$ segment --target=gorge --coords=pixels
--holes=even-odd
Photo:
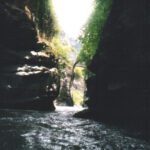
[[[60,135],[64,136],[67,131],[67,137],[71,134],[77,132],[79,126],[81,138],[77,143],[82,146],[73,145],[70,149],[87,149],[91,150],[91,145],[84,144],[89,140],[96,141],[95,147],[100,149],[99,141],[104,138],[106,143],[114,140],[112,134],[117,135],[114,141],[116,150],[129,149],[138,149],[149,150],[150,124],[149,118],[150,116],[150,54],[149,50],[150,46],[149,38],[150,32],[150,1],[146,0],[95,0],[104,4],[104,2],[110,3],[109,12],[105,20],[106,20],[99,34],[98,47],[89,63],[85,63],[87,68],[93,74],[85,79],[87,88],[86,95],[89,99],[86,102],[88,109],[75,114],[75,111],[68,112],[73,115],[87,119],[75,118],[66,113],[66,109],[62,114],[58,111],[50,113],[46,111],[55,111],[55,107],[53,103],[56,100],[60,93],[61,74],[60,69],[60,59],[55,50],[55,48],[51,43],[53,37],[59,32],[57,26],[57,21],[54,16],[51,0],[0,0],[0,81],[0,109],[8,109],[6,110],[1,110],[0,117],[1,129],[6,127],[6,131],[13,126],[12,120],[15,119],[13,133],[16,133],[17,126],[19,126],[21,134],[16,137],[23,135],[30,145],[23,149],[38,149],[36,146],[32,148],[30,138],[35,140],[33,143],[35,144],[37,134],[42,140],[41,149],[50,149],[49,145],[45,146],[44,141],[43,134],[50,133],[52,128],[52,134],[55,138],[57,130],[61,133],[61,127],[66,131]],[[116,147],[120,137],[123,142],[124,136],[118,134],[118,129],[114,132],[108,131],[110,136],[106,132],[95,134],[102,130],[106,131],[108,127],[99,123],[88,120],[88,118],[111,125],[115,125],[123,127],[129,127],[138,131],[142,132],[142,139],[148,140],[148,143],[134,139],[127,139],[125,135],[125,143]],[[22,129],[28,122],[28,134],[31,126],[34,135],[26,135]],[[59,144],[59,146],[63,149],[67,149],[67,145],[68,139],[64,142],[62,136]],[[70,130],[68,125],[61,124],[64,116],[66,122],[72,127]],[[32,124],[39,127],[39,131],[32,126],[29,122],[36,121]],[[58,143],[53,138],[53,142],[47,140],[46,144]],[[109,11],[104,7],[104,13]],[[52,122],[55,122],[52,127],[49,127]],[[79,135],[75,134],[76,141]],[[39,123],[37,115],[41,119]],[[72,139],[68,140],[72,145]],[[5,145],[2,145],[2,149],[5,149]],[[92,122],[96,126],[92,127]],[[132,141],[136,146],[132,146]],[[0,133],[4,134],[2,129]],[[89,139],[86,141],[86,135]],[[145,146],[141,146],[144,142]],[[102,143],[103,150],[105,148]],[[107,150],[113,149],[109,147]],[[45,111],[40,113],[39,111]],[[44,131],[42,134],[40,131]],[[84,134],[86,132],[89,134]],[[5,142],[0,139],[0,141]],[[128,145],[128,140],[130,144]]]

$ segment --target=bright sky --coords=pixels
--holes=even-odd
[[[68,36],[75,38],[77,38],[80,32],[81,27],[86,23],[87,19],[92,11],[92,8],[93,0],[53,0],[53,2],[58,20],[61,27]]]

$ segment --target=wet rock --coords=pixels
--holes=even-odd
[[[71,106],[75,105],[74,104],[71,96],[70,86],[69,88],[71,77],[71,70],[69,69],[65,69],[65,71],[61,73],[64,75],[61,75],[60,84],[60,92],[58,97],[56,101],[57,106],[58,105]]]

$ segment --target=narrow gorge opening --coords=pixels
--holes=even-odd
[[[57,0],[53,0],[54,9],[59,26],[60,31],[55,39],[55,40],[59,41],[63,48],[64,46],[65,56],[66,57],[68,62],[64,69],[60,70],[62,71],[62,75],[60,81],[61,81],[60,86],[60,92],[58,98],[54,101],[55,105],[78,106],[83,106],[85,103],[85,97],[84,95],[86,88],[84,71],[86,67],[84,62],[80,63],[77,59],[79,54],[81,50],[82,45],[78,37],[82,35],[82,34],[89,17],[94,9],[93,6],[94,1],[92,0],[63,0],[61,1]]]

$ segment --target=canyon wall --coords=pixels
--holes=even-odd
[[[59,92],[59,76],[57,71],[58,61],[53,53],[45,53],[40,51],[46,47],[46,43],[40,43],[39,40],[40,35],[46,38],[51,38],[54,34],[55,30],[53,24],[54,24],[53,19],[50,14],[51,13],[49,6],[45,4],[49,2],[48,0],[10,0],[0,0],[0,38],[0,108],[28,109],[43,110],[54,110],[53,101],[57,96]],[[40,10],[44,9],[43,12]]]
[[[94,116],[99,119],[111,122],[118,122],[124,124],[129,123],[133,124],[140,123],[144,125],[148,125],[147,122],[150,115],[150,49],[150,41],[149,37],[150,33],[150,1],[146,0],[138,1],[140,0],[113,0],[112,8],[110,14],[104,27],[98,49],[96,54],[93,59],[92,63],[88,67],[95,75],[87,81],[88,95],[90,99],[88,103],[89,108],[93,115]]]

